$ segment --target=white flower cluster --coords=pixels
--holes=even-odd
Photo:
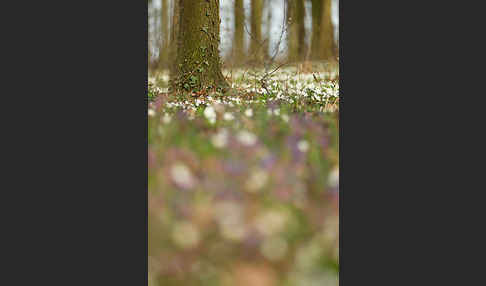
[[[216,121],[216,115],[217,117],[215,110],[212,106],[207,106],[204,111],[204,115],[211,124],[214,124]]]
[[[231,82],[232,87],[240,90],[243,92],[261,94],[266,96],[256,96],[252,98],[243,99],[239,95],[223,96],[217,92],[213,92],[207,96],[203,96],[196,98],[182,100],[176,97],[170,99],[166,104],[166,108],[171,108],[187,110],[195,110],[202,106],[210,106],[214,104],[219,104],[231,107],[238,106],[243,104],[264,103],[277,100],[291,104],[304,100],[321,104],[336,103],[339,96],[339,85],[337,81],[323,80],[329,77],[330,72],[308,73],[307,74],[299,73],[293,68],[280,69],[269,77],[264,89],[258,81],[252,80],[253,76],[248,75],[244,70],[237,71],[233,71],[233,76]],[[168,74],[161,73],[153,77],[149,77],[149,82],[154,84],[161,81],[168,85]],[[259,79],[264,77],[266,71],[255,71],[255,76]],[[223,120],[233,120],[231,114],[223,116]],[[253,114],[250,108],[244,114],[250,118]],[[336,111],[335,107],[323,109],[320,111]],[[278,115],[280,111],[277,109],[272,111],[272,115]],[[211,115],[209,121],[213,122],[217,119]],[[161,92],[168,91],[165,87]]]

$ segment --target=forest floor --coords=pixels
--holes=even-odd
[[[167,94],[168,74],[163,72],[149,75],[148,141],[149,187],[149,285],[250,285],[255,286],[292,285],[337,285],[339,268],[338,197],[339,171],[339,83],[337,71],[319,67],[304,68],[296,66],[265,70],[227,70],[223,72],[236,92],[229,95],[216,92],[205,94]]]

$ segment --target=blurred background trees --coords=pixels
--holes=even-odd
[[[251,0],[251,16],[250,21],[251,25],[250,55],[251,59],[257,62],[262,62],[264,53],[264,44],[262,40],[262,18],[263,0]]]
[[[305,41],[306,35],[306,30],[304,22],[305,16],[305,12],[304,1],[287,0],[287,26],[288,24],[287,33],[287,56],[290,62],[300,61],[304,60],[306,53],[306,45]]]
[[[338,10],[339,0],[219,0],[220,28],[220,38],[219,51],[224,63],[225,67],[256,66],[276,62],[296,62],[317,61],[322,62],[337,61],[338,51]],[[177,50],[177,37],[179,25],[178,13],[180,0],[148,0],[148,25],[149,71],[174,69]]]
[[[163,68],[167,68],[169,63],[169,13],[168,0],[160,0],[161,2],[160,16],[161,22],[160,38],[159,51],[160,49],[158,64]]]
[[[244,0],[234,0],[234,27],[233,31],[234,35],[234,39],[232,47],[232,50],[234,58],[234,62],[238,64],[242,62],[245,55],[245,48],[244,25],[245,17],[243,5]]]

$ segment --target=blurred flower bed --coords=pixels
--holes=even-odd
[[[148,154],[149,174],[149,285],[239,285],[243,286],[312,285],[338,285],[339,261],[339,231],[338,206],[339,168],[338,83],[319,73],[296,75],[295,71],[281,70],[270,77],[265,88],[257,86],[251,76],[239,75],[232,78],[232,86],[239,92],[226,95],[215,92],[208,94],[166,94],[163,85],[156,79],[150,79],[151,99],[148,110],[149,138]]]

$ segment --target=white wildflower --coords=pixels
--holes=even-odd
[[[195,181],[191,172],[189,168],[183,164],[181,163],[177,163],[172,166],[171,171],[171,176],[174,182],[180,187],[188,189],[192,188],[195,184]]]
[[[298,150],[301,152],[307,152],[309,148],[309,143],[305,140],[300,140],[297,145]]]
[[[211,106],[207,106],[204,111],[204,115],[208,120],[211,124],[214,124],[216,120],[216,113],[213,107]]]
[[[230,201],[217,202],[214,208],[216,216],[215,217],[219,224],[221,235],[226,239],[237,241],[239,241],[245,237],[247,233],[247,230],[244,221],[244,217],[243,208],[238,204],[234,202]]]
[[[169,81],[169,75],[165,74],[164,73],[161,77],[162,81],[167,82]]]
[[[257,217],[255,222],[255,226],[258,231],[265,236],[272,236],[277,234],[281,232],[286,226],[288,222],[288,217],[286,213],[282,211],[276,210],[269,210],[262,214]]]
[[[228,133],[226,129],[223,129],[211,137],[211,141],[213,145],[217,148],[223,148],[227,145],[228,139]]]
[[[284,122],[288,122],[289,120],[289,116],[286,114],[282,114],[282,116],[281,117]]]
[[[246,183],[246,189],[250,192],[256,192],[262,189],[266,184],[268,180],[268,176],[265,170],[258,168],[259,169],[255,169],[251,172],[247,182]]]
[[[163,119],[162,117],[162,122],[165,124],[167,124],[171,122],[171,116],[169,114],[165,113]]]
[[[252,117],[253,115],[253,110],[251,109],[246,109],[245,111],[245,115],[248,117]]]
[[[152,117],[155,116],[155,111],[151,109],[148,109],[148,116]]]
[[[228,112],[226,112],[225,114],[224,112],[223,119],[226,121],[230,121],[234,119],[234,115],[232,113]]]
[[[336,167],[330,172],[328,179],[329,185],[335,187],[337,187],[339,184],[339,169],[340,168]]]
[[[237,138],[240,143],[246,146],[251,146],[255,144],[257,140],[257,136],[252,133],[244,130],[242,131],[241,131],[237,134]]]

